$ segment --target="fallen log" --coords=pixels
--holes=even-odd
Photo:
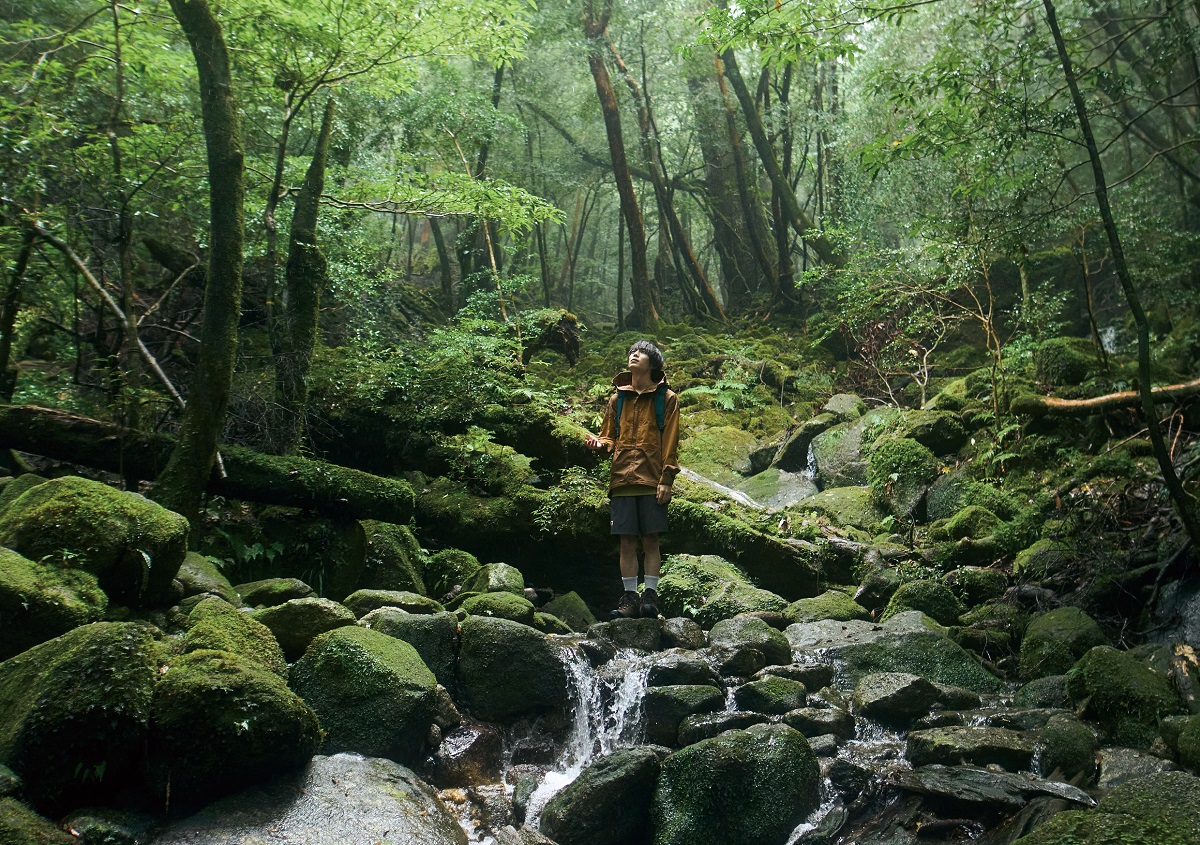
[[[1074,400],[1028,394],[1016,397],[1010,407],[1011,412],[1033,416],[1057,415],[1068,416],[1084,416],[1112,410],[1137,407],[1141,402],[1138,391],[1122,391],[1091,398]],[[1155,402],[1165,402],[1200,394],[1200,378],[1188,382],[1160,387],[1152,389],[1152,396]]]
[[[409,483],[308,458],[271,456],[241,447],[223,444],[220,448],[224,459],[226,478],[210,477],[205,492],[236,499],[301,508],[399,524],[406,524],[414,512],[414,494]],[[174,438],[164,434],[128,431],[109,423],[62,411],[32,406],[0,405],[0,446],[111,472],[128,472],[151,479],[165,466],[174,447]]]

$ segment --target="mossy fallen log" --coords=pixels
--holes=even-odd
[[[240,446],[220,446],[226,477],[217,477],[216,470],[206,485],[207,493],[256,502],[311,509],[398,524],[408,523],[414,511],[414,494],[409,483],[307,458],[268,456]],[[62,411],[31,406],[0,405],[0,446],[104,470],[152,478],[165,466],[174,446],[174,438],[164,434],[127,431],[113,424]]]
[[[1036,416],[1054,415],[1065,416],[1084,416],[1113,410],[1139,407],[1141,395],[1136,391],[1122,391],[1091,398],[1074,400],[1028,394],[1020,395],[1013,400],[1010,410],[1014,413]],[[1151,393],[1155,402],[1166,402],[1200,394],[1200,378],[1188,382],[1154,388]]]

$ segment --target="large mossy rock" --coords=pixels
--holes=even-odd
[[[1065,674],[1081,657],[1094,647],[1108,645],[1108,640],[1095,621],[1082,610],[1072,607],[1060,607],[1034,619],[1026,629],[1021,644],[1020,667],[1020,677],[1027,681],[1049,676]]]
[[[381,608],[362,618],[359,625],[408,643],[417,651],[425,665],[432,671],[438,682],[444,686],[449,686],[453,683],[454,675],[458,621],[454,614],[447,612],[432,614],[414,614],[391,608]]]
[[[818,475],[824,488],[851,486],[864,486],[867,482],[867,469],[865,451],[871,444],[876,436],[887,424],[896,420],[900,414],[898,410],[890,408],[880,408],[869,411],[856,420],[835,425],[814,438],[811,445]]]
[[[291,669],[291,688],[315,711],[326,736],[321,749],[326,753],[353,752],[373,757],[384,757],[408,764],[416,762],[436,712],[436,679],[412,645],[374,630],[355,626],[335,629],[316,638],[305,654]]]
[[[346,597],[342,604],[360,619],[375,610],[385,607],[397,608],[412,613],[435,613],[445,611],[443,605],[433,599],[408,591],[400,591],[365,589],[360,589]]]
[[[506,592],[487,592],[467,598],[461,605],[461,609],[471,615],[492,617],[506,619],[526,625],[534,625],[535,607],[525,596]]]
[[[786,636],[781,632],[773,628],[763,619],[750,616],[742,616],[719,621],[710,631],[709,640],[710,646],[715,650],[726,650],[730,651],[752,648],[761,652],[765,661],[765,665],[783,665],[792,662],[791,647]]]
[[[1002,520],[988,509],[979,505],[968,505],[949,518],[945,524],[944,529],[949,538],[956,541],[967,539],[978,540],[993,533],[1001,525]]]
[[[26,795],[37,808],[54,814],[87,801],[101,800],[136,781],[144,752],[151,709],[152,692],[159,669],[160,649],[153,638],[153,629],[135,623],[95,623],[75,629],[0,663],[0,761],[22,776]]]
[[[215,650],[232,652],[287,680],[288,672],[287,663],[282,650],[269,628],[219,598],[214,596],[203,599],[192,610],[188,618],[188,630],[184,638],[184,651]]]
[[[949,411],[931,410],[906,410],[896,425],[896,434],[914,440],[929,450],[933,455],[940,456],[953,454],[967,442],[968,434],[958,414]]]
[[[572,630],[582,633],[587,631],[597,620],[584,600],[576,592],[572,591],[555,598],[545,604],[541,609],[543,613],[553,615],[570,626]]]
[[[807,691],[805,685],[799,681],[783,677],[767,675],[738,687],[734,694],[738,708],[746,711],[779,716],[805,706],[807,702]]]
[[[245,605],[260,608],[279,606],[294,599],[312,598],[316,592],[307,584],[297,578],[270,578],[236,585],[235,589],[241,597]]]
[[[54,567],[36,563],[8,549],[0,548],[0,660],[6,659],[82,625],[99,621],[107,608],[108,600],[93,574],[79,569]]]
[[[254,612],[252,616],[268,628],[276,638],[289,661],[298,660],[316,637],[323,633],[341,627],[354,625],[358,619],[351,610],[326,598],[309,597],[301,599],[293,599],[281,604]]]
[[[995,765],[1011,772],[1021,772],[1030,769],[1034,754],[1034,740],[1029,734],[1004,728],[977,726],[952,726],[913,731],[908,734],[906,756],[915,767],[933,764],[950,765],[972,764],[982,767]]]
[[[184,597],[206,594],[216,596],[235,606],[241,606],[243,602],[239,594],[212,559],[194,552],[188,552],[176,575],[177,579],[184,585]]]
[[[1075,705],[1083,708],[1084,715],[1100,724],[1112,743],[1145,748],[1159,735],[1158,721],[1165,716],[1181,713],[1183,709],[1178,695],[1167,676],[1151,670],[1127,654],[1105,646],[1090,649],[1068,673],[1068,691]]]
[[[142,606],[166,601],[172,583],[187,553],[188,520],[135,493],[120,492],[102,483],[76,477],[63,477],[35,486],[16,499],[0,519],[0,544],[30,559],[54,566],[78,568],[94,574],[112,603]]]
[[[1075,386],[1081,385],[1091,374],[1099,369],[1100,365],[1097,352],[1091,341],[1085,338],[1055,337],[1044,340],[1034,353],[1034,363],[1037,380],[1046,385],[1054,387]]]
[[[659,755],[647,748],[633,748],[618,751],[594,759],[574,781],[553,797],[541,814],[539,828],[560,845],[623,845],[643,837],[650,825],[650,806],[660,768]]]
[[[925,513],[924,502],[927,491],[937,475],[938,463],[932,451],[914,439],[892,435],[878,439],[873,445],[867,458],[867,480],[874,500],[895,516],[904,520],[922,519]]]
[[[814,622],[827,619],[842,621],[855,620],[865,620],[869,618],[869,611],[844,592],[837,590],[829,590],[821,595],[811,598],[800,599],[790,604],[783,612],[789,624]]]
[[[755,587],[737,567],[724,559],[714,555],[670,555],[664,562],[658,589],[662,612],[668,616],[689,616],[705,628],[710,628],[720,621],[749,611],[772,611],[781,612],[787,608],[787,601],[774,593]]]
[[[655,845],[755,845],[785,842],[790,832],[819,805],[819,770],[815,755],[803,735],[784,724],[756,725],[744,730],[729,731],[686,747],[666,758],[655,790],[651,814]]]
[[[728,486],[736,484],[751,471],[750,455],[757,445],[755,435],[741,428],[730,426],[715,426],[689,432],[685,425],[684,436],[679,445],[680,462],[704,477]]]
[[[1090,781],[1095,768],[1095,760],[1099,745],[1096,735],[1089,727],[1069,716],[1055,715],[1050,718],[1040,732],[1037,748],[1037,758],[1043,775],[1048,776],[1058,771],[1062,780],[1070,780],[1082,774],[1084,782]]]
[[[804,500],[796,506],[801,510],[814,512],[840,527],[853,527],[869,531],[876,527],[886,514],[876,505],[870,488],[863,486],[844,486],[826,489]]]
[[[160,798],[169,794],[173,806],[191,806],[241,789],[306,763],[319,746],[320,731],[315,713],[275,674],[233,653],[221,651],[198,651],[173,659],[154,687],[150,735],[147,750],[147,780],[152,789]]]
[[[525,582],[522,574],[517,568],[505,563],[491,563],[483,566],[462,584],[464,592],[477,592],[481,593],[496,592],[505,592],[519,595],[523,595],[525,587]]]
[[[425,595],[426,588],[422,574],[422,554],[420,546],[411,530],[406,526],[374,521],[362,521],[366,542],[366,553],[365,564],[357,586],[361,589],[404,591]]]
[[[659,745],[672,746],[677,745],[679,725],[684,718],[693,715],[717,712],[723,707],[725,699],[721,688],[709,684],[676,684],[653,687],[647,690],[643,700],[646,740]]]
[[[892,596],[882,616],[882,620],[886,621],[897,614],[912,611],[919,611],[942,625],[957,625],[963,608],[952,592],[946,587],[934,581],[926,580],[917,580],[902,584]]]
[[[429,594],[435,597],[442,597],[451,592],[454,587],[463,585],[482,567],[477,558],[468,552],[458,549],[444,549],[432,555],[426,565],[424,578]]]
[[[470,709],[478,717],[485,720],[503,721],[524,715],[562,709],[568,706],[570,699],[566,669],[556,645],[545,635],[527,626],[509,620],[469,615],[460,625],[460,650],[457,673]]]

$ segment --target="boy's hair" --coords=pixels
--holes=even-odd
[[[655,344],[646,340],[639,340],[631,345],[627,351],[627,356],[636,350],[643,352],[650,358],[651,366],[651,376],[656,380],[661,380],[664,376],[664,359],[662,353]]]

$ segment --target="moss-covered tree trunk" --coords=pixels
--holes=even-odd
[[[278,414],[272,440],[278,454],[292,454],[299,445],[303,432],[308,390],[308,380],[316,338],[321,293],[328,282],[327,260],[316,242],[320,199],[324,189],[326,164],[336,103],[331,96],[326,105],[316,147],[296,202],[291,228],[289,252],[285,274],[286,301],[279,336],[279,348],[275,361]]]
[[[17,370],[10,360],[12,353],[12,339],[27,267],[37,237],[34,227],[26,225],[23,232],[21,244],[12,267],[0,312],[0,401],[9,402],[15,389]]]
[[[203,492],[217,455],[217,443],[225,422],[231,387],[241,303],[244,224],[244,157],[239,112],[233,93],[229,56],[220,25],[206,0],[169,0],[172,9],[189,41],[198,71],[209,174],[211,231],[200,352],[178,443],[165,470],[157,478],[155,497],[193,522],[198,514]]]

